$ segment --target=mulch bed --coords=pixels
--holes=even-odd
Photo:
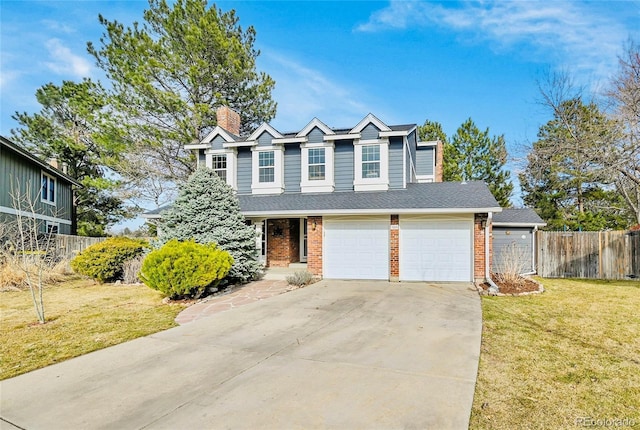
[[[544,291],[541,284],[531,279],[523,277],[519,278],[516,282],[505,282],[500,280],[499,277],[493,276],[492,279],[499,289],[499,295],[523,295],[535,293],[539,293]],[[478,284],[483,293],[488,294],[489,284],[487,283]]]

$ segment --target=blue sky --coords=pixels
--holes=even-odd
[[[491,134],[505,136],[510,153],[514,159],[522,156],[521,145],[534,141],[539,126],[550,119],[550,114],[537,104],[538,92],[536,81],[546,70],[566,70],[590,90],[603,91],[617,67],[617,57],[629,36],[640,42],[640,1],[537,2],[525,1],[485,2],[444,2],[396,1],[386,2],[225,1],[216,3],[224,10],[235,9],[243,27],[254,26],[257,32],[256,48],[261,51],[257,68],[270,74],[277,82],[273,96],[278,105],[278,113],[272,124],[282,132],[300,130],[315,116],[333,127],[352,127],[370,111],[388,124],[411,123],[421,124],[427,119],[441,122],[447,135],[452,135],[460,124],[470,116],[481,129],[489,127]],[[1,95],[0,134],[7,136],[16,125],[10,116],[16,111],[36,112],[39,108],[34,96],[36,89],[49,81],[59,85],[64,79],[77,80],[86,77],[101,79],[103,75],[86,51],[86,41],[98,43],[103,30],[97,19],[98,13],[126,24],[141,20],[147,1],[0,1],[0,87]],[[518,164],[512,159],[510,166],[515,172]]]

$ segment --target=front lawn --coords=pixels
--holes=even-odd
[[[74,280],[46,287],[44,293],[46,324],[38,324],[29,291],[0,291],[0,380],[12,377],[39,368],[93,351],[163,330],[175,326],[174,318],[185,306],[180,304],[162,304],[162,295],[145,286],[136,286],[105,284],[100,285],[88,280]]]
[[[482,297],[483,336],[479,371],[470,425],[474,429],[558,428],[602,427],[640,428],[640,282],[626,281],[602,281],[559,279],[538,279],[546,289],[545,294],[519,297]]]

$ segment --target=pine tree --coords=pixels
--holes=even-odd
[[[507,159],[507,154],[504,136],[490,137],[488,128],[481,132],[470,118],[459,127],[449,143],[445,144],[444,155],[443,175],[445,181],[480,180],[485,182],[498,202],[503,207],[511,207],[510,198],[513,191],[513,185],[510,180],[510,172],[504,169]]]
[[[163,244],[174,238],[183,241],[191,239],[204,244],[216,243],[218,247],[229,252],[235,260],[227,278],[231,282],[247,282],[256,278],[260,270],[256,246],[256,231],[250,226],[245,224],[245,220],[240,211],[239,203],[231,188],[212,170],[203,167],[196,170],[180,189],[179,194],[172,207],[163,214],[158,242]]]

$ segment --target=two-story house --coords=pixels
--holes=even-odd
[[[22,216],[29,217],[33,216],[40,221],[39,225],[42,232],[57,232],[67,234],[73,234],[73,186],[82,186],[72,178],[48,163],[38,158],[23,148],[4,137],[0,136],[0,222],[10,222],[15,220],[19,210]],[[15,198],[19,196],[27,198],[30,204],[26,205],[18,205]],[[33,211],[28,207],[33,205]]]
[[[442,181],[442,147],[440,142],[419,142],[416,125],[388,125],[370,113],[351,128],[332,128],[315,118],[298,132],[282,133],[267,123],[261,125],[249,136],[239,137],[240,116],[224,106],[218,110],[218,125],[202,142],[185,146],[197,153],[198,164],[215,170],[237,193],[242,213],[258,230],[258,247],[265,266],[287,266],[292,263],[306,262],[308,271],[325,278],[451,281],[468,281],[484,278],[488,270],[490,244],[488,240],[492,213],[502,210],[483,182],[454,183]]]

